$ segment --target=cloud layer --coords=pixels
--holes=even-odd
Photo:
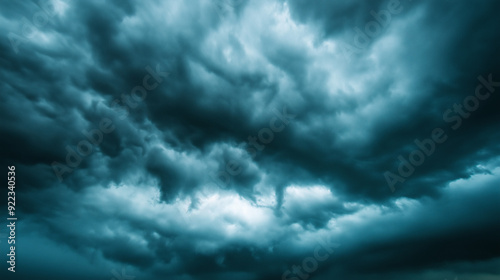
[[[474,3],[467,1],[271,1],[222,0],[178,1],[50,1],[2,2],[0,54],[1,130],[0,160],[3,166],[16,165],[19,223],[18,268],[15,279],[49,278],[54,279],[127,279],[126,274],[141,279],[363,279],[496,279],[500,273],[499,213],[500,152],[498,123],[500,119],[499,2],[485,0]],[[414,142],[431,139],[437,127],[447,138],[428,153]],[[421,149],[426,158],[404,177],[401,171],[417,159],[411,152]],[[388,184],[386,171],[400,178]]]

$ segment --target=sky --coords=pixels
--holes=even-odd
[[[9,237],[8,188],[1,193],[3,220],[0,232],[1,279],[226,280],[384,279],[475,280],[500,280],[500,109],[500,1],[487,0],[471,1],[380,0],[360,1],[250,0],[80,1],[58,0],[17,1],[1,0],[0,5],[0,161],[5,177],[11,176],[7,167],[15,166],[15,272],[9,271]]]

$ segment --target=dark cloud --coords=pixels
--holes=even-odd
[[[207,0],[192,3],[173,1],[52,1],[2,2],[0,54],[1,130],[0,161],[3,166],[16,165],[18,229],[18,271],[15,275],[2,269],[8,279],[116,279],[131,275],[139,279],[305,279],[305,274],[318,279],[494,279],[500,275],[498,232],[499,135],[499,23],[497,1],[356,1],[342,2]],[[407,160],[418,147],[416,140],[428,143],[438,127],[445,137],[408,176],[401,176],[402,158]],[[385,177],[386,171],[402,178],[391,189]],[[329,253],[322,261],[316,249]],[[306,264],[313,260],[318,264],[313,269]],[[341,245],[329,252],[332,243]]]

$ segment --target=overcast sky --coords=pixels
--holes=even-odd
[[[72,1],[61,0],[19,1],[1,0],[0,5],[0,101],[1,167],[16,165],[16,249],[16,273],[7,272],[7,227],[1,226],[2,279],[228,280],[383,279],[487,280],[500,279],[500,54],[500,1],[349,0],[343,1],[270,0]],[[7,216],[7,189],[3,190],[2,211]]]

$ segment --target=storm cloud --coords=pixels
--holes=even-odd
[[[16,273],[8,271],[7,227],[0,231],[3,265],[0,274],[7,279],[249,279],[474,279],[487,280],[500,278],[500,188],[500,56],[500,2],[491,0],[471,1],[390,0],[362,1],[203,0],[195,1],[95,1],[42,0],[38,1],[1,1],[0,73],[1,166],[16,166]]]

